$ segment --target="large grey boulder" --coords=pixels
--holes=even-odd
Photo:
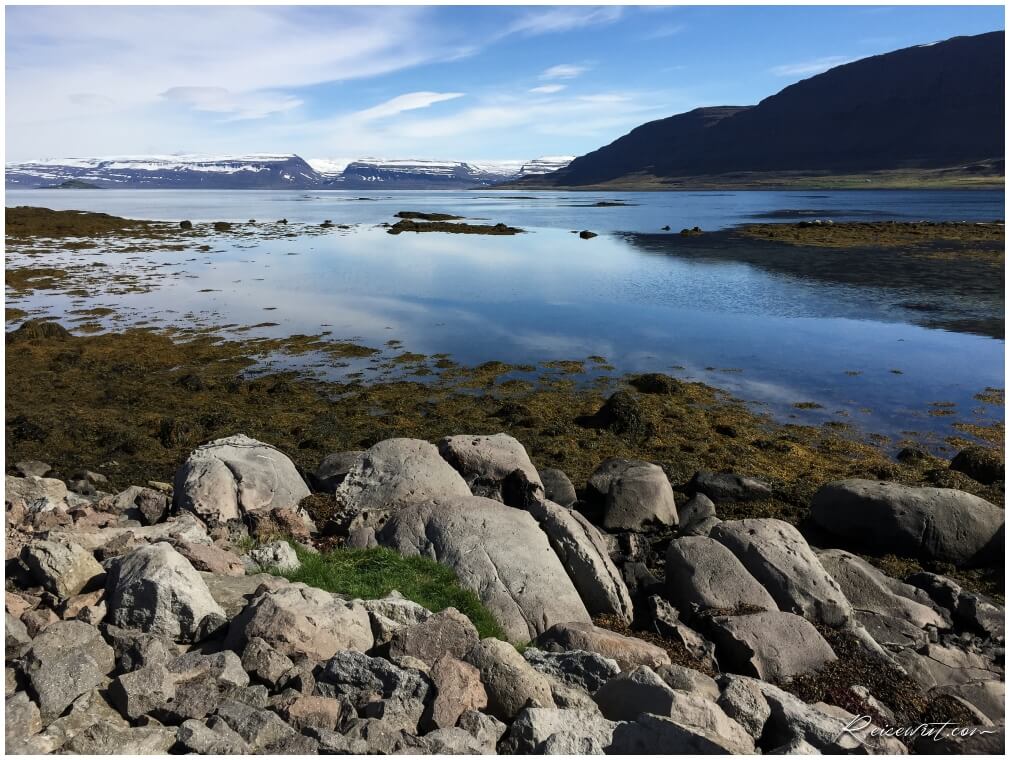
[[[666,552],[666,587],[669,600],[678,608],[683,610],[700,609],[735,610],[742,607],[776,611],[777,605],[769,593],[748,571],[732,551],[716,540],[701,536],[688,536],[671,541]]]
[[[316,662],[326,660],[343,650],[368,651],[374,642],[368,613],[359,601],[345,601],[334,594],[299,583],[291,583],[272,589],[262,589],[231,623],[226,641],[226,647],[241,652],[253,638],[259,637],[279,652],[287,656],[301,656]]]
[[[523,709],[516,718],[502,741],[501,748],[503,754],[580,755],[603,755],[609,749],[617,723],[606,719],[594,711],[535,707]]]
[[[588,623],[591,617],[545,535],[530,514],[521,510],[504,508],[496,501],[468,495],[404,507],[394,514],[377,535],[378,543],[410,556],[426,556],[452,568],[464,587],[472,589],[490,610],[511,641],[527,642],[557,622],[578,621]]]
[[[204,444],[193,451],[174,477],[174,507],[193,512],[211,525],[240,518],[249,513],[286,508],[293,509],[311,493],[291,460],[274,447],[243,435],[235,435]]]
[[[949,562],[959,565],[972,564],[1001,556],[1004,510],[974,495],[953,489],[909,487],[895,483],[858,479],[850,479],[826,484],[814,496],[810,512],[814,522],[829,533],[868,550]]]
[[[633,668],[638,665],[646,665],[653,668],[670,663],[670,657],[666,651],[655,645],[638,638],[625,635],[587,623],[558,623],[539,636],[535,642],[536,646],[546,651],[554,652],[579,650],[593,652],[614,660],[622,670]]]
[[[49,625],[35,637],[24,661],[24,672],[29,692],[39,706],[43,724],[47,725],[61,714],[79,696],[99,686],[114,667],[114,651],[104,640],[96,627],[77,621],[58,621]]]
[[[491,435],[460,435],[445,437],[438,442],[438,449],[443,458],[453,466],[463,477],[473,494],[502,502],[510,506],[522,508],[540,502],[544,497],[544,486],[524,447],[515,438],[503,433]]]
[[[382,441],[365,451],[349,469],[344,479],[335,489],[335,495],[339,503],[351,512],[358,513],[368,510],[395,511],[403,506],[436,498],[472,495],[462,476],[440,456],[437,447],[425,441],[403,438],[395,438]]]
[[[547,677],[532,668],[513,646],[501,640],[488,638],[479,642],[466,656],[466,661],[478,669],[486,691],[488,700],[487,712],[503,721],[511,721],[525,706],[554,707],[551,685]]]
[[[609,556],[608,546],[600,531],[582,515],[574,510],[565,508],[549,501],[543,501],[531,505],[527,508],[540,525],[591,615],[613,615],[630,623],[633,617],[633,605],[629,591],[620,573]]]
[[[880,638],[892,639],[895,629],[907,623],[921,630],[928,627],[949,628],[950,622],[933,603],[924,591],[887,576],[862,559],[840,549],[832,549],[817,553],[821,563],[838,583],[855,611],[855,618],[885,647],[891,641],[880,641]]]
[[[602,495],[604,504],[603,527],[609,530],[642,531],[653,525],[678,525],[678,516],[673,491],[666,474],[658,465],[636,460],[609,459],[602,463],[588,480],[588,492]]]
[[[720,664],[729,671],[768,680],[773,680],[813,672],[837,658],[832,649],[812,624],[803,618],[787,612],[769,611],[754,614],[712,618],[711,633],[716,646]]]
[[[671,688],[657,673],[643,665],[612,678],[597,691],[594,698],[606,718],[617,721],[635,721],[642,714],[651,714],[671,718],[686,726],[703,730],[722,737],[741,753],[754,752],[753,740],[743,727],[728,716],[711,700],[699,695]]]
[[[578,650],[555,652],[549,652],[529,647],[522,653],[527,662],[539,672],[552,678],[568,686],[593,694],[605,683],[621,671],[617,661],[593,652]]]
[[[84,588],[104,574],[105,571],[92,554],[74,543],[58,543],[51,541],[34,541],[22,549],[21,558],[35,580],[62,600],[80,593]]]
[[[138,548],[122,559],[117,568],[109,574],[107,585],[108,620],[114,625],[146,632],[186,642],[201,640],[226,623],[225,611],[217,604],[200,575],[185,558],[166,542]]]
[[[734,553],[748,571],[766,588],[781,610],[802,615],[810,620],[833,626],[843,626],[852,616],[852,609],[836,581],[827,573],[814,553],[797,529],[784,521],[768,518],[722,522],[711,531],[710,536],[726,546]]]

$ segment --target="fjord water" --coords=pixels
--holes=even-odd
[[[98,255],[113,271],[148,264],[172,265],[172,275],[148,292],[85,299],[39,294],[26,303],[54,315],[101,304],[128,318],[107,324],[112,330],[156,314],[160,324],[276,324],[244,333],[249,336],[321,332],[379,347],[392,339],[403,341],[401,351],[451,354],[456,361],[471,364],[494,359],[521,364],[602,355],[618,372],[660,371],[717,385],[801,423],[838,421],[897,438],[912,430],[943,438],[953,421],[992,422],[1003,414],[972,399],[987,386],[1003,388],[1003,340],[919,326],[885,282],[855,286],[812,281],[770,272],[747,264],[656,255],[635,246],[627,233],[658,233],[662,227],[714,230],[754,221],[842,220],[994,220],[1004,218],[1002,191],[796,191],[601,193],[501,191],[438,192],[204,191],[35,191],[8,192],[7,204],[106,212],[127,217],[162,220],[335,222],[355,227],[319,235],[260,240],[216,238],[211,252],[167,251],[124,258],[118,254]],[[523,227],[528,233],[508,238],[437,233],[390,235],[380,226],[400,210],[436,211]],[[935,415],[934,402],[953,403],[953,414]],[[570,233],[583,228],[600,234],[587,242]],[[335,366],[320,368],[331,377],[349,370]],[[820,409],[794,409],[796,402],[815,402]],[[596,207],[598,201],[618,201],[632,205]]]

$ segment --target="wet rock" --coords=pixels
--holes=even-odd
[[[633,394],[626,391],[617,391],[611,395],[600,409],[596,412],[591,421],[592,426],[608,430],[617,434],[634,438],[647,438],[653,433],[653,426],[646,418],[638,401]]]
[[[781,610],[800,614],[811,620],[833,626],[844,625],[853,615],[852,609],[837,583],[825,570],[806,541],[795,527],[777,519],[748,519],[737,521],[724,521],[712,530],[711,537],[728,547],[734,553],[751,575],[764,586]]]
[[[507,722],[513,718],[526,706],[554,707],[550,684],[546,677],[534,670],[509,643],[489,638],[481,641],[467,654],[466,661],[478,669],[488,697],[487,713]]]
[[[327,592],[297,583],[263,591],[232,621],[225,644],[232,650],[243,651],[248,641],[256,637],[261,638],[281,653],[290,656],[303,656],[316,662],[328,659],[341,650],[368,651],[374,644],[368,614],[359,602],[347,602]]]
[[[463,657],[479,640],[477,629],[467,617],[454,608],[448,608],[433,615],[423,622],[413,626],[401,628],[392,634],[388,651],[390,660],[405,656],[417,658],[431,668],[444,654],[458,659]]]
[[[531,707],[523,710],[512,724],[502,742],[501,749],[503,754],[539,755],[604,755],[611,744],[614,730],[617,724],[592,711]]]
[[[579,232],[579,238],[586,240],[596,237],[598,234],[588,230],[583,230]]]
[[[697,536],[675,539],[669,543],[666,555],[666,586],[668,597],[680,610],[711,609],[734,610],[742,606],[764,610],[778,610],[776,603],[763,586],[751,575],[732,551],[715,539]]]
[[[688,492],[703,494],[715,502],[728,501],[746,501],[766,498],[772,495],[771,488],[765,483],[755,478],[729,473],[714,473],[707,471],[700,471],[695,473],[688,485]]]
[[[650,463],[633,460],[607,460],[592,475],[589,482],[590,488],[605,495],[604,506],[603,527],[609,530],[642,531],[655,524],[677,525],[678,516],[672,488],[662,468]]]
[[[293,547],[286,541],[273,541],[248,551],[246,555],[252,571],[276,570],[282,572],[290,572],[296,570],[302,565]]]
[[[443,438],[437,443],[440,455],[461,474],[474,495],[493,499],[514,507],[529,507],[544,500],[544,486],[524,447],[514,437],[501,433],[493,435],[471,436],[462,435]]]
[[[629,380],[630,384],[642,393],[671,395],[679,392],[684,387],[682,382],[668,375],[660,373],[647,373],[634,376]]]
[[[243,435],[237,435],[213,441],[194,450],[176,474],[174,482],[174,508],[192,511],[211,525],[241,518],[249,513],[285,508],[294,508],[310,493],[291,460],[276,448]]]
[[[976,496],[958,490],[938,488],[915,488],[887,482],[851,479],[830,483],[815,493],[810,514],[816,524],[833,535],[870,550],[951,562],[959,566],[987,561],[992,553],[1002,549],[1004,510]]]
[[[364,453],[363,451],[344,451],[333,453],[324,458],[314,473],[314,483],[317,490],[332,494],[344,479],[352,467]]]
[[[468,711],[479,711],[487,706],[488,698],[477,668],[450,655],[444,655],[437,660],[432,667],[429,674],[436,690],[432,708],[432,724],[438,728],[449,728],[455,726],[461,715]]]
[[[39,706],[43,721],[46,725],[56,718],[79,696],[103,683],[104,677],[114,669],[114,651],[103,639],[97,628],[79,621],[59,621],[51,624],[32,641],[32,645],[25,657],[23,668],[30,694]]]
[[[200,641],[226,623],[225,612],[214,600],[201,577],[187,560],[167,543],[158,543],[135,550],[125,557],[114,572],[110,573],[107,587],[109,619],[112,624],[151,633],[181,641]]]
[[[34,579],[50,592],[62,599],[78,594],[90,584],[104,576],[105,571],[91,553],[72,543],[62,544],[49,541],[33,541],[22,550],[21,557]]]
[[[539,672],[572,687],[582,690],[590,694],[594,693],[605,683],[620,672],[620,667],[616,660],[601,655],[594,652],[577,650],[557,652],[549,652],[530,647],[524,651],[523,656],[530,665]]]
[[[527,642],[557,621],[589,621],[589,614],[559,560],[551,549],[547,538],[531,515],[521,510],[503,508],[499,502],[474,496],[441,498],[436,502],[417,504],[400,509],[377,534],[378,544],[392,548],[407,556],[426,556],[452,568],[464,586],[473,589],[499,622],[511,641]]]
[[[950,469],[962,472],[978,482],[989,485],[998,482],[1002,482],[1005,476],[1005,468],[1004,459],[998,451],[980,446],[970,446],[957,453],[950,463]]]
[[[618,570],[609,557],[607,544],[599,530],[581,514],[548,501],[544,501],[527,508],[538,522],[591,615],[613,615],[630,623],[633,617],[633,606],[629,591]]]
[[[834,652],[812,624],[803,618],[787,612],[771,611],[745,615],[712,618],[712,635],[716,645],[720,663],[731,672],[772,680],[813,672],[836,659]]]
[[[622,670],[633,668],[638,665],[654,667],[670,663],[669,655],[661,648],[640,639],[623,635],[591,624],[573,623],[557,623],[534,640],[537,647],[546,651],[565,651],[580,650],[593,652],[616,661]]]
[[[571,507],[577,500],[577,495],[574,487],[567,475],[561,470],[553,468],[538,469],[538,474],[544,487],[544,495],[546,499],[565,507]]]
[[[373,509],[392,511],[413,503],[431,499],[472,495],[462,476],[442,458],[436,447],[425,441],[402,438],[395,438],[379,442],[363,453],[351,468],[335,492],[337,498],[348,510],[357,513]]]

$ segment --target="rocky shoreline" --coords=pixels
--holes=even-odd
[[[821,538],[814,546],[790,523],[769,517],[728,518],[770,494],[771,486],[754,477],[699,471],[680,495],[659,465],[636,459],[605,458],[577,488],[561,469],[535,466],[519,439],[500,434],[381,439],[366,450],[333,452],[304,477],[284,451],[239,434],[192,449],[170,483],[153,482],[112,493],[101,473],[83,471],[63,482],[41,461],[18,462],[7,477],[6,696],[8,753],[366,754],[810,753],[999,752],[1003,747],[1004,609],[941,574],[922,571],[892,578],[847,549],[880,550],[952,567],[1003,566],[1003,509],[969,493],[852,478],[820,485],[809,506],[809,518]],[[429,610],[398,593],[359,599],[290,580],[303,563],[332,552],[391,550],[446,565],[497,621],[503,638],[481,638],[472,620],[453,608]],[[954,724],[937,734],[897,737],[874,730],[946,722]]]

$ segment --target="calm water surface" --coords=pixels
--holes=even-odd
[[[55,315],[100,305],[113,307],[129,320],[154,320],[160,324],[276,324],[247,333],[251,336],[332,331],[334,338],[353,338],[378,347],[395,338],[410,352],[447,353],[467,365],[493,359],[520,363],[603,355],[619,372],[657,370],[721,386],[778,414],[810,424],[834,419],[897,438],[914,429],[942,439],[954,421],[988,422],[1002,418],[1002,410],[980,404],[972,396],[988,386],[1003,388],[1003,340],[919,327],[886,288],[826,284],[767,272],[749,265],[652,255],[636,248],[621,233],[699,226],[709,231],[752,221],[919,219],[989,221],[1005,217],[1001,191],[681,192],[647,193],[485,192],[153,191],[35,191],[7,192],[7,205],[32,205],[106,212],[136,218],[205,221],[288,220],[356,225],[352,230],[250,243],[215,239],[212,252],[170,251],[133,255],[97,253],[112,272],[159,265],[172,274],[149,292],[87,298],[39,293],[17,305]],[[404,209],[445,212],[523,227],[529,233],[508,238],[438,234],[392,236],[376,226]],[[933,402],[954,402],[954,415],[932,416]],[[584,242],[570,230],[593,229],[601,236]],[[795,410],[795,402],[819,402],[823,409]],[[636,205],[594,208],[601,199]],[[347,368],[318,366],[326,375],[337,376]],[[69,261],[76,253],[61,251],[52,258]]]

